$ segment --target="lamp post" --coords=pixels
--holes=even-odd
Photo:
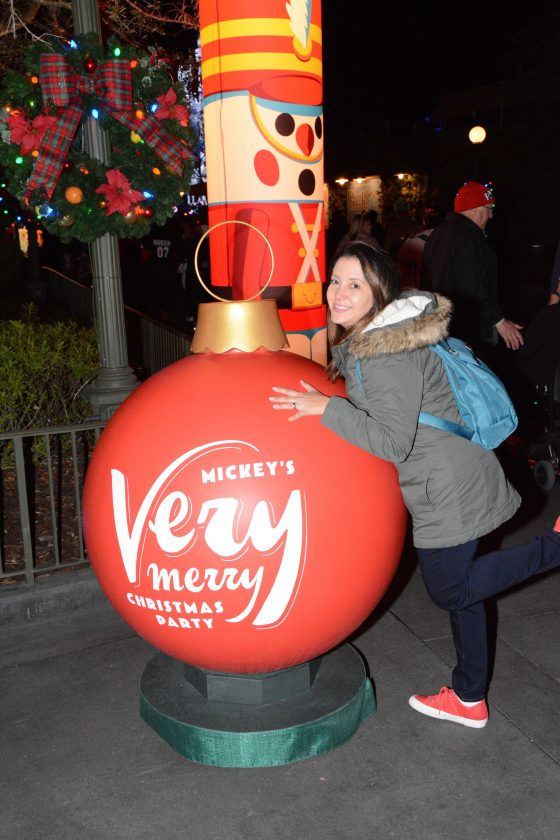
[[[471,128],[468,135],[469,141],[475,146],[474,159],[474,177],[478,178],[479,158],[478,147],[483,143],[486,138],[486,131],[481,125],[476,125]]]
[[[28,219],[26,227],[27,229],[27,273],[26,282],[27,292],[34,303],[44,303],[46,299],[46,283],[42,276],[41,270],[37,229],[38,225],[35,219]]]
[[[115,410],[135,388],[138,382],[128,363],[120,262],[117,236],[106,233],[89,245],[92,269],[93,291],[97,333],[100,355],[100,364],[95,381],[88,389],[87,395],[101,420],[108,420]],[[84,126],[84,144],[89,155],[107,166],[110,162],[110,146],[108,134],[92,116],[86,118]],[[75,35],[96,33],[101,41],[101,26],[97,0],[72,0]]]

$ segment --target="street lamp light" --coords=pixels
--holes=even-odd
[[[482,126],[478,126],[478,125],[471,128],[468,135],[470,142],[474,144],[479,144],[485,141],[486,135],[486,131]]]
[[[470,142],[475,146],[474,161],[474,177],[478,178],[479,160],[478,146],[483,143],[486,137],[486,131],[482,126],[476,125],[471,128],[468,135]]]

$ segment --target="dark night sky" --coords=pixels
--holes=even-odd
[[[531,26],[538,26],[551,0],[537,0],[524,6],[488,0],[471,0],[463,4],[435,1],[422,3],[390,2],[322,0],[323,27],[324,97],[326,148],[335,153],[338,136],[346,125],[356,124],[356,112],[362,112],[365,120],[374,125],[389,120],[400,122],[421,122],[442,96],[497,81],[514,75],[516,71],[515,51],[519,42],[519,34]],[[342,8],[347,9],[347,18],[342,18]]]
[[[439,97],[445,94],[495,81],[513,73],[516,67],[512,55],[518,33],[530,24],[537,24],[550,0],[535,0],[530,4],[508,4],[494,0],[474,0],[461,4],[433,0],[422,3],[356,0],[344,4],[337,0],[322,0],[325,91],[326,99],[333,89],[337,95],[337,105],[342,106],[349,91],[359,90],[368,106],[377,109],[383,118],[420,118],[431,109]],[[341,21],[341,9],[344,5],[349,10],[348,18]],[[527,7],[532,9],[532,18],[527,17]]]

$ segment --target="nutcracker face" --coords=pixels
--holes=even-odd
[[[323,125],[322,108],[269,101],[245,93],[206,103],[205,111],[208,169],[214,172],[208,183],[209,203],[284,202],[323,202]],[[221,147],[217,141],[218,131],[228,139]]]

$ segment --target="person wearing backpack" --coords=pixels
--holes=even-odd
[[[300,390],[275,385],[269,398],[275,409],[291,410],[290,421],[317,414],[323,425],[353,444],[396,465],[404,500],[412,519],[413,539],[426,589],[435,604],[449,612],[457,659],[450,686],[434,694],[410,696],[409,705],[423,714],[476,728],[485,727],[488,717],[487,694],[488,664],[485,600],[538,573],[560,566],[560,524],[527,544],[477,557],[478,540],[510,519],[520,506],[520,497],[507,480],[494,452],[453,432],[419,422],[421,411],[461,426],[462,420],[440,356],[430,348],[446,339],[453,305],[445,297],[420,290],[399,294],[399,273],[395,262],[387,253],[361,243],[349,243],[337,254],[327,290],[328,332],[332,358],[327,371],[330,378],[345,377],[347,398],[329,397],[302,381]]]

